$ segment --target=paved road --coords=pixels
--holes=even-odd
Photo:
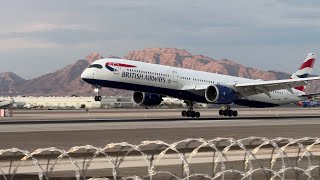
[[[83,124],[76,121],[67,123],[41,123],[5,124],[0,124],[0,149],[15,147],[31,151],[41,147],[55,147],[64,149],[68,149],[73,146],[90,144],[96,146],[102,147],[111,142],[127,142],[136,144],[146,140],[162,140],[170,143],[176,141],[188,138],[196,138],[200,137],[208,139],[212,139],[218,137],[227,137],[242,138],[250,136],[262,136],[270,138],[279,137],[287,137],[298,138],[307,136],[314,137],[319,136],[320,124],[320,113],[319,109],[269,109],[257,110],[245,109],[241,112],[244,116],[240,119],[221,119],[216,116],[214,120],[210,120],[207,116],[205,119],[187,119],[170,121],[170,118],[179,119],[179,110],[172,110],[168,111],[158,110],[146,110],[103,112],[99,111],[86,118],[81,117],[86,113],[69,113],[66,111],[58,113],[51,110],[49,113],[41,112],[30,113],[29,111],[22,111],[17,113],[17,117],[10,119],[1,119],[1,121],[23,121],[23,116],[28,115],[27,121],[36,119],[39,121],[45,120],[58,121],[64,120],[64,116],[67,121],[80,119],[87,121]],[[164,118],[163,121],[146,121],[130,122],[130,114],[133,114],[131,119],[139,119],[140,116],[149,116],[153,115],[154,118]],[[109,122],[110,119],[126,119],[126,121],[118,122]],[[90,121],[96,119],[107,121],[102,122]],[[203,111],[208,116],[213,111]],[[52,118],[56,113],[60,118]],[[113,114],[117,114],[119,118],[115,118]],[[92,116],[99,116],[99,118],[92,118]],[[292,118],[295,116],[299,116],[299,118]],[[140,118],[145,120],[149,118]],[[309,115],[313,116],[307,117]]]

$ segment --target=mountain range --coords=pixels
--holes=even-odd
[[[0,73],[0,92],[3,95],[22,95],[26,96],[30,95],[35,96],[66,96],[75,95],[86,96],[93,95],[92,87],[80,79],[80,76],[84,69],[90,65],[95,60],[103,58],[103,56],[96,52],[94,52],[82,59],[78,60],[71,64],[61,69],[30,80],[26,80],[11,72]],[[217,73],[254,79],[270,80],[290,78],[290,74],[276,71],[266,71],[254,68],[244,66],[233,61],[225,59],[217,60],[211,58],[203,55],[194,55],[187,51],[182,49],[170,48],[150,48],[145,50],[133,51],[124,57],[126,59],[179,67]],[[107,95],[127,95],[131,93],[127,91],[107,88],[102,88],[102,94]],[[319,81],[315,81],[307,87],[307,92],[316,92],[320,90]]]

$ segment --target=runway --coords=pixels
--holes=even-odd
[[[282,137],[286,137],[299,138],[308,136],[313,137],[319,136],[320,122],[320,109],[283,108],[275,109],[239,109],[240,117],[236,118],[228,118],[217,116],[217,109],[211,110],[200,110],[202,114],[202,118],[198,119],[181,119],[180,114],[181,110],[158,110],[150,109],[146,110],[142,109],[138,110],[97,110],[89,112],[83,111],[38,111],[34,110],[28,111],[15,111],[15,117],[0,119],[0,149],[16,147],[22,149],[27,149],[31,151],[41,147],[56,147],[62,149],[68,149],[73,146],[90,144],[98,147],[102,147],[109,143],[126,142],[137,144],[145,140],[161,140],[170,143],[183,139],[190,138],[199,138],[212,139],[218,137],[227,137],[242,138],[252,136],[261,136],[269,138]]]
[[[94,110],[20,110],[14,110],[14,117],[0,118],[0,124],[21,123],[19,124],[38,123],[50,123],[50,121],[58,123],[81,122],[80,119],[87,123],[103,121],[110,122],[117,122],[124,121],[122,122],[145,121],[179,121],[190,120],[190,118],[185,117],[181,117],[181,109],[98,109]],[[239,117],[226,117],[218,115],[218,109],[200,109],[196,111],[202,112],[200,120],[224,120],[231,119],[229,120],[240,119],[267,119],[284,118],[289,119],[311,117],[317,118],[320,117],[319,108],[314,109],[312,108],[307,109],[295,108],[278,108],[258,109],[242,108],[237,110],[239,111]]]

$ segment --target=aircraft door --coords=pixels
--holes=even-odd
[[[178,83],[178,73],[176,71],[172,71],[172,80],[174,83]]]
[[[284,96],[285,96],[284,98],[286,101],[289,97],[291,93],[287,90],[285,91],[284,92]]]
[[[120,69],[120,68],[118,63],[114,63],[114,72],[113,70],[114,74],[115,74],[119,75],[120,71],[119,73]]]

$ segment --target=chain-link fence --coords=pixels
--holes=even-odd
[[[268,139],[261,137],[250,137],[245,139],[223,138],[217,138],[209,140],[198,138],[191,138],[172,143],[168,143],[161,141],[144,141],[137,145],[124,142],[120,143],[112,143],[108,144],[104,147],[95,147],[90,145],[73,147],[69,150],[58,149],[53,147],[38,149],[32,152],[15,148],[0,150],[0,179],[60,179],[174,179],[268,179],[319,179],[320,175],[320,161],[319,157],[320,153],[320,138],[303,138],[299,139],[283,138]]]

